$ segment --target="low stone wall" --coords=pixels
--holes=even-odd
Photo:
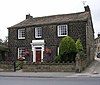
[[[75,72],[75,63],[68,64],[64,63],[59,63],[61,64],[55,63],[45,63],[37,64],[33,63],[35,64],[27,64],[23,65],[23,67],[22,71],[25,72]]]
[[[0,62],[0,72],[14,72],[14,63],[12,62]]]

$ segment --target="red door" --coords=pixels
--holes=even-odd
[[[36,50],[36,62],[41,62],[41,50]]]

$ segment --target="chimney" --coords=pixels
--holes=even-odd
[[[88,5],[86,6],[84,6],[85,12],[91,11],[90,10],[90,9]]]
[[[26,19],[30,19],[33,18],[29,13],[27,16],[26,14]]]
[[[98,37],[100,37],[100,33],[99,32]]]

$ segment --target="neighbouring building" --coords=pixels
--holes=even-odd
[[[95,51],[96,55],[98,53],[100,53],[100,34],[98,34],[98,36],[95,40]]]
[[[59,54],[59,44],[61,40],[64,36],[68,36],[72,37],[75,41],[79,38],[81,39],[83,47],[84,47],[85,53],[86,53],[88,58],[87,58],[89,62],[93,61],[94,59],[94,30],[92,21],[91,12],[89,6],[85,6],[85,11],[76,13],[66,14],[56,15],[40,17],[33,18],[30,14],[28,15],[26,15],[26,19],[19,23],[15,25],[8,28],[8,46],[9,48],[8,59],[11,60],[15,61],[16,60],[20,57],[25,57],[26,53],[28,55],[25,59],[33,62],[41,62],[45,61],[46,62],[53,61],[54,57]]]

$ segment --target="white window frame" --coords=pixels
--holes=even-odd
[[[25,52],[25,48],[24,47],[20,47],[19,49],[18,47],[18,58],[22,57],[26,57],[25,56],[23,52]],[[23,51],[23,49],[24,49],[24,50]]]
[[[57,49],[57,55],[59,55],[59,46]]]
[[[18,29],[18,39],[25,39],[25,28],[21,29]],[[24,35],[24,36],[23,37],[23,35]]]
[[[69,35],[68,34],[68,25],[58,25],[57,27],[58,33],[58,37],[61,37]],[[65,31],[66,31],[66,32],[65,33]],[[66,34],[63,34],[64,33]]]
[[[35,38],[42,38],[42,27],[36,27],[35,30]]]

